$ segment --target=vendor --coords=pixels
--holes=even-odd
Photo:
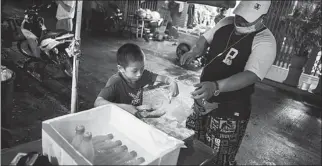
[[[209,146],[216,150],[217,154],[214,163],[216,165],[236,165],[235,158],[245,132],[251,113],[251,97],[254,92],[256,81],[263,80],[274,61],[276,56],[276,42],[275,38],[271,32],[263,23],[263,18],[268,12],[271,2],[269,1],[241,1],[234,11],[235,17],[227,17],[223,19],[212,29],[208,31],[200,37],[193,49],[182,56],[180,60],[182,64],[188,63],[197,57],[202,55],[205,49],[210,48],[206,64],[200,78],[200,83],[195,85],[196,89],[192,94],[194,101],[194,113],[188,117],[186,124],[188,128],[195,130],[197,138],[204,142]]]

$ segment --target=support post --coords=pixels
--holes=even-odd
[[[77,92],[78,88],[77,84],[78,80],[78,73],[79,57],[80,53],[81,55],[80,48],[80,44],[81,39],[80,36],[81,30],[82,12],[83,1],[81,0],[77,0],[76,16],[75,35],[75,44],[73,52],[74,53],[73,60],[73,68],[72,85],[71,104],[71,113],[75,113],[78,109],[78,100],[77,102],[78,97]]]

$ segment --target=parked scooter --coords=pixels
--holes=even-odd
[[[73,52],[72,52],[75,42],[73,33],[65,30],[58,30],[52,31],[45,28],[44,22],[44,18],[39,16],[39,12],[44,9],[47,9],[51,7],[51,4],[47,5],[34,5],[25,10],[24,16],[25,15],[23,23],[21,25],[21,30],[27,30],[37,37],[36,43],[37,42],[40,49],[40,58],[33,55],[31,48],[26,37],[18,42],[17,46],[20,52],[27,57],[29,57],[27,61],[23,63],[23,68],[26,68],[28,72],[34,76],[39,77],[36,79],[41,80],[45,73],[43,73],[45,68],[47,64],[53,64],[61,69],[68,77],[72,77],[73,62],[72,64],[73,56]],[[34,66],[29,64],[41,61],[43,65],[41,67],[36,65]]]

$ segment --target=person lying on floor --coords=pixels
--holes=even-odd
[[[179,94],[179,90],[176,81],[166,76],[159,75],[144,69],[145,61],[145,55],[141,48],[135,44],[127,43],[120,47],[117,52],[117,66],[118,72],[109,78],[104,88],[100,92],[96,100],[95,99],[94,107],[96,107],[108,104],[114,104],[134,115],[135,115],[139,118],[142,118],[138,108],[142,105],[143,93],[143,88],[147,85],[152,85],[156,82],[164,83],[169,85],[170,89],[170,93],[171,97],[175,97]]]

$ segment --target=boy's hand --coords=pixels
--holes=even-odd
[[[129,104],[122,104],[118,106],[122,107],[121,108],[130,113],[134,115],[136,115],[139,110],[134,106]]]
[[[136,109],[138,109],[140,111],[152,111],[153,109],[151,105],[139,105],[141,106],[137,106]]]

